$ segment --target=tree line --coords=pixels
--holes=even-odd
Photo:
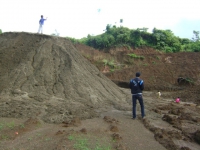
[[[122,26],[118,27],[109,25],[107,25],[105,31],[105,33],[98,35],[95,36],[89,35],[87,37],[80,39],[68,38],[73,42],[78,42],[95,48],[96,49],[102,50],[104,51],[108,50],[113,47],[126,46],[129,48],[134,48],[151,47],[158,50],[166,52],[176,52],[185,51],[200,52],[200,48],[199,31],[193,31],[194,37],[195,38],[190,39],[184,38],[180,38],[174,35],[174,33],[170,30],[162,30],[154,28],[152,32],[152,33],[147,32],[147,28],[130,29]]]
[[[176,52],[185,51],[196,52],[200,52],[200,44],[199,31],[193,31],[193,35],[194,35],[192,39],[182,38],[179,37],[174,35],[174,33],[170,30],[162,30],[154,28],[152,32],[152,33],[147,32],[147,28],[130,29],[126,27],[121,26],[119,27],[108,25],[107,24],[105,31],[105,33],[98,35],[95,36],[89,35],[87,37],[80,39],[76,39],[68,37],[67,38],[71,40],[74,43],[81,43],[95,48],[103,51],[107,51],[111,48],[116,47],[125,46],[129,48],[134,48],[151,47],[158,50],[166,52]],[[2,31],[0,28],[0,33],[1,35]]]

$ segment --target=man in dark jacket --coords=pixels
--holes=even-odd
[[[144,109],[144,105],[143,101],[142,92],[144,88],[144,84],[142,79],[138,78],[140,77],[140,73],[138,71],[136,74],[136,78],[130,80],[130,87],[132,95],[132,99],[133,109],[132,107],[133,119],[137,118],[136,117],[136,104],[137,98],[139,102],[141,107],[141,115],[143,119],[145,115]]]

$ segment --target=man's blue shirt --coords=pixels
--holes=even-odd
[[[40,25],[43,25],[45,20],[47,20],[42,18],[41,18],[39,22]]]

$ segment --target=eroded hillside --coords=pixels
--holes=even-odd
[[[105,75],[117,84],[123,87],[128,87],[129,80],[135,77],[135,72],[140,71],[144,80],[145,84],[145,90],[176,91],[176,94],[169,95],[173,98],[178,97],[182,97],[184,101],[192,101],[200,104],[199,94],[200,88],[200,53],[196,52],[165,53],[160,52],[150,48],[138,49],[128,49],[124,47],[113,49],[111,49],[109,53],[103,53],[81,44],[76,44],[77,49],[80,50],[83,55],[84,56],[99,68],[100,71],[104,72]],[[180,83],[177,82],[179,77],[185,79]],[[108,62],[107,64],[104,63],[106,58]],[[112,65],[108,64],[112,61]],[[132,55],[133,57],[129,56]]]

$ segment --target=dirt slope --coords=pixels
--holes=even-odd
[[[36,34],[22,33],[4,33],[0,35],[0,94],[1,98],[0,109],[0,115],[3,117],[22,117],[39,116],[48,122],[61,122],[67,118],[71,118],[75,115],[81,118],[90,118],[98,115],[94,110],[99,107],[112,104],[117,105],[120,103],[126,103],[124,94],[122,92],[117,86],[106,77],[94,66],[83,57],[76,49],[71,42],[64,38]]]
[[[154,90],[167,91],[177,91],[177,93],[172,94],[170,98],[181,97],[183,101],[192,101],[196,103],[200,103],[200,64],[200,53],[191,52],[169,53],[166,54],[155,50],[150,48],[136,49],[128,49],[124,47],[119,48],[111,49],[109,53],[103,53],[81,44],[76,44],[77,49],[91,62],[98,67],[99,70],[101,71],[109,78],[117,84],[122,87],[128,87],[129,80],[135,77],[135,72],[139,71],[143,74],[141,76],[145,83],[145,89],[150,91]],[[141,56],[145,59],[134,58],[127,55],[130,54],[134,54],[138,56]],[[113,63],[114,67],[108,64],[103,63],[103,58]],[[176,81],[181,77],[188,81],[179,83]]]

